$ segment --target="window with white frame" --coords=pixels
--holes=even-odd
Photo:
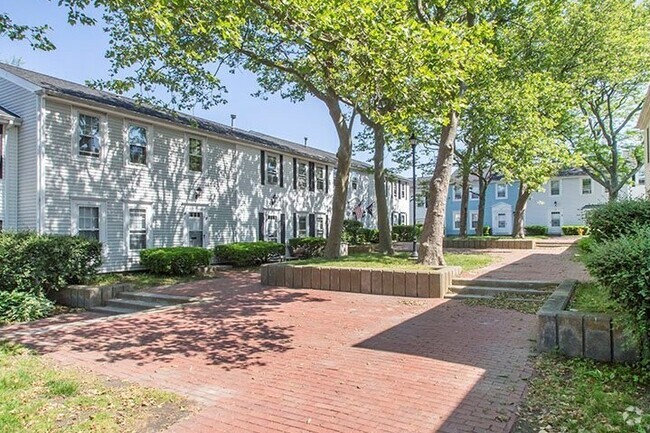
[[[132,251],[136,251],[146,249],[147,245],[147,213],[146,209],[138,208],[131,208],[129,211],[129,222],[128,226],[129,248]]]
[[[308,186],[308,166],[306,162],[300,161],[297,164],[297,188],[299,189],[306,190]]]
[[[553,196],[559,196],[561,193],[561,187],[560,180],[551,180],[550,183],[550,195]]]
[[[352,190],[357,190],[358,188],[359,181],[357,176],[352,176],[351,180],[351,184]]]
[[[400,197],[404,199],[406,198],[406,183],[402,182],[399,183],[400,191]]]
[[[397,186],[395,182],[392,182],[391,185],[392,191],[392,195],[395,200],[398,196],[398,191]]]
[[[88,239],[100,241],[100,208],[96,206],[79,206],[78,209],[77,234],[80,236]]]
[[[399,216],[399,225],[405,225],[406,223],[406,213],[400,213]]]
[[[189,138],[189,170],[196,172],[201,172],[203,168],[203,144],[202,140],[195,138]]]
[[[324,238],[325,236],[325,216],[323,215],[317,215],[315,219],[316,219],[315,236],[317,237]]]
[[[453,215],[453,226],[455,230],[459,230],[460,228],[461,222],[460,213],[458,212],[454,212]]]
[[[307,215],[298,215],[297,218],[297,236],[300,237],[306,237],[308,234],[308,219]]]
[[[325,167],[320,165],[315,167],[316,191],[317,190],[322,192],[325,188]]]
[[[266,154],[266,171],[267,183],[270,185],[277,185],[279,182],[279,156],[272,154]]]
[[[272,242],[278,242],[278,217],[275,215],[267,215],[266,219],[265,236],[265,240]]]
[[[592,179],[590,178],[583,178],[582,181],[582,194],[584,195],[591,194],[592,192]]]
[[[148,136],[147,129],[141,126],[130,124],[128,129],[129,161],[134,164],[147,164],[147,152]]]
[[[396,212],[392,212],[391,215],[391,226],[397,225],[398,219],[398,214]]]
[[[78,154],[84,156],[99,157],[101,150],[100,127],[100,121],[99,117],[79,113],[78,118]]]
[[[472,229],[476,229],[478,226],[478,213],[476,212],[471,212],[470,215],[470,225]]]
[[[460,185],[455,184],[453,187],[453,200],[456,201],[460,201],[462,198],[462,186]]]
[[[499,199],[507,199],[507,185],[502,183],[498,183],[496,186],[496,198]]]
[[[470,200],[478,200],[479,198],[479,194],[476,192],[474,191],[478,190],[478,186],[473,184],[470,184],[469,190],[470,194]]]

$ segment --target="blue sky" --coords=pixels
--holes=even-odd
[[[36,0],[2,1],[0,11],[8,13],[16,23],[33,25],[48,24],[52,29],[48,35],[58,49],[49,52],[35,51],[24,41],[10,41],[5,38],[0,39],[0,60],[6,61],[14,57],[22,58],[22,67],[72,81],[82,83],[87,80],[106,78],[110,62],[103,57],[109,42],[101,27],[70,26],[64,9],[57,7],[56,1]],[[312,97],[295,104],[272,94],[265,100],[251,96],[258,88],[253,75],[244,71],[239,71],[234,75],[225,74],[223,80],[228,89],[227,104],[213,108],[209,111],[197,109],[193,114],[230,125],[230,114],[237,114],[236,126],[243,129],[251,129],[297,142],[302,143],[305,137],[309,137],[309,145],[336,153],[338,142],[334,128],[323,103]],[[367,160],[369,155],[359,154],[354,157],[361,160]],[[386,166],[394,166],[387,157]]]

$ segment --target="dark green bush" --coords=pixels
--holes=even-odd
[[[418,239],[422,231],[422,224],[417,224],[415,231],[413,225],[396,225],[392,227],[392,240],[399,242],[412,242],[415,236]]]
[[[525,234],[531,236],[544,236],[548,234],[548,227],[539,225],[529,225],[531,226],[527,226],[523,229],[525,230]]]
[[[161,248],[145,249],[140,252],[140,256],[141,264],[147,268],[151,273],[178,276],[189,275],[194,273],[197,267],[208,266],[213,253],[206,249],[198,247],[171,247],[169,248]]]
[[[304,237],[300,238],[289,239],[289,245],[291,249],[292,256],[304,259],[323,256],[322,255],[327,240],[323,238],[313,237]]]
[[[596,243],[585,258],[585,263],[591,275],[595,277],[602,286],[609,290],[611,297],[633,316],[634,331],[644,351],[646,357],[650,360],[650,227],[646,227],[633,234],[627,235],[614,240],[602,243]]]
[[[379,241],[379,231],[376,229],[363,228],[359,230],[360,242],[361,243],[378,243]]]
[[[54,303],[48,299],[43,294],[14,291],[0,291],[0,325],[39,319],[45,317],[51,313],[54,307]]]
[[[584,253],[588,253],[593,249],[596,244],[596,242],[592,237],[588,236],[589,237],[584,237],[578,240],[577,245],[578,248],[580,252]]]
[[[492,230],[490,226],[484,226],[483,229],[483,236],[491,236],[492,234]]]
[[[623,236],[631,234],[643,227],[650,225],[650,200],[622,200],[608,203],[593,209],[586,213],[586,223],[590,230],[590,235],[598,242],[610,240]]]
[[[589,230],[587,226],[562,226],[561,228],[563,235],[574,236],[578,236],[587,235]]]
[[[58,290],[70,284],[77,284],[82,283],[95,276],[101,263],[101,244],[96,241],[76,236],[40,235],[30,232],[15,233],[5,232],[0,234],[0,291],[18,291],[36,293],[46,293],[53,290]]]
[[[362,238],[363,238],[362,233],[363,228],[363,224],[359,221],[355,220],[345,220],[343,224],[343,230],[342,239],[350,244],[355,245],[359,244],[364,242]]]
[[[256,242],[241,242],[223,245],[217,245],[214,249],[215,258],[220,262],[242,267],[249,266],[255,266],[272,261],[280,259],[285,253],[285,248],[284,244],[273,242],[260,241]]]

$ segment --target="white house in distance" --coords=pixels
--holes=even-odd
[[[104,271],[122,271],[138,266],[140,249],[152,247],[191,245],[209,247],[222,243],[259,240],[285,242],[294,236],[328,236],[336,156],[331,153],[254,132],[248,132],[196,117],[136,104],[133,100],[13,66],[0,64],[0,220],[5,230],[34,230],[40,233],[77,234],[99,239],[104,245]],[[348,203],[348,217],[358,217],[368,227],[375,227],[374,186],[368,164],[354,161]],[[395,223],[408,221],[410,185],[407,179],[399,177],[385,186],[389,192],[389,210]]]
[[[645,156],[644,173],[645,174],[644,179],[650,179],[650,88],[649,86],[645,99],[637,124],[637,128],[643,131]],[[650,183],[645,182],[645,187],[646,197],[650,197]]]

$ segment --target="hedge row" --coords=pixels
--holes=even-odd
[[[563,226],[561,227],[562,233],[563,235],[567,235],[580,236],[586,235],[590,232],[588,226],[582,226],[578,225],[580,226]]]
[[[547,226],[537,225],[529,225],[531,226],[527,226],[524,228],[526,236],[527,235],[534,236],[544,236],[548,234],[548,228]]]
[[[419,239],[420,235],[422,231],[422,224],[417,224],[415,228],[411,225],[396,225],[392,227],[392,237],[393,241],[404,242],[411,242],[415,239]]]
[[[342,241],[346,242],[352,245],[356,245],[370,243],[379,243],[379,231],[375,229],[364,228],[361,222],[354,220],[345,220],[342,236]]]
[[[290,252],[292,256],[302,259],[322,256],[323,251],[327,240],[323,238],[313,237],[304,237],[291,239],[289,241]]]
[[[218,262],[241,267],[251,266],[255,266],[272,261],[279,260],[285,253],[285,245],[274,242],[258,241],[260,242],[241,242],[223,245],[218,245],[214,247],[214,255]]]
[[[141,251],[140,256],[141,264],[146,267],[149,271],[158,274],[181,276],[193,274],[197,267],[208,266],[212,256],[212,252],[206,249],[197,247],[171,247],[167,248],[154,248]]]

